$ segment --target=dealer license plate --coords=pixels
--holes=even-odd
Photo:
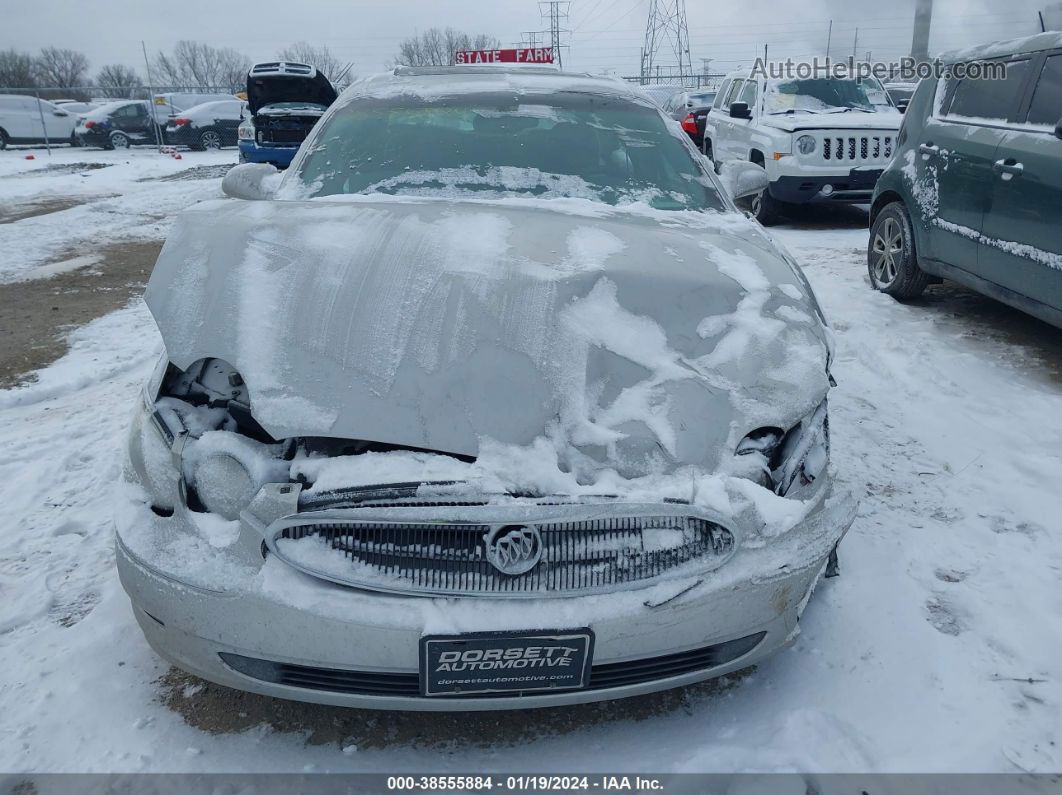
[[[575,630],[528,632],[516,634],[490,633],[422,637],[420,649],[421,691],[426,696],[467,695],[579,689],[588,685],[593,651],[593,633],[589,628]]]

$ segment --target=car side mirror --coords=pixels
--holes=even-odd
[[[1054,133],[1056,138],[1062,139],[1062,118],[1056,124],[1054,129]]]
[[[736,200],[757,194],[767,188],[769,181],[766,170],[761,166],[751,162],[732,160],[721,163],[719,167],[719,176],[725,189],[732,200]]]
[[[743,102],[732,102],[729,107],[729,113],[731,118],[746,119],[751,119],[751,112],[747,103]]]
[[[273,165],[262,163],[246,163],[235,166],[228,171],[222,182],[222,190],[225,195],[234,198],[249,200],[272,200],[282,175]]]

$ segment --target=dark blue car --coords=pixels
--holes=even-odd
[[[291,62],[268,62],[254,65],[248,73],[247,91],[249,118],[240,125],[238,133],[241,162],[268,163],[282,169],[288,167],[303,140],[338,95],[329,80],[311,65]]]

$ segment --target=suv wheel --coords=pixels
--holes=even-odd
[[[200,134],[197,148],[204,150],[220,149],[222,145],[221,135],[216,130],[206,130]]]
[[[894,202],[885,206],[878,214],[871,229],[868,247],[868,273],[873,287],[899,300],[911,299],[921,295],[929,281],[929,275],[918,266],[910,218],[902,202]]]
[[[0,150],[6,149],[8,144],[8,137],[6,132],[2,129],[0,129]]]
[[[780,219],[780,209],[781,203],[770,195],[769,189],[765,189],[751,198],[751,210],[753,215],[760,224],[764,226],[769,226],[777,223]]]
[[[109,148],[116,149],[126,149],[130,147],[130,138],[124,133],[119,131],[115,131],[110,134],[109,141]]]

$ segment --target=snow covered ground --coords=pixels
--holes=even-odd
[[[0,392],[0,503],[6,508],[0,573],[0,771],[588,770],[619,771],[1058,771],[1062,766],[1062,539],[1058,532],[1062,468],[1062,333],[949,288],[907,307],[866,287],[864,219],[857,210],[839,210],[778,229],[777,235],[802,263],[835,329],[838,343],[831,417],[835,467],[864,495],[859,517],[841,548],[842,577],[823,582],[804,617],[799,641],[743,679],[638,702],[452,721],[432,715],[389,715],[286,704],[271,725],[254,719],[263,702],[192,685],[174,692],[167,667],[146,647],[114,572],[110,510],[122,437],[136,394],[156,357],[158,338],[146,309],[138,301],[71,333],[71,351],[27,386]],[[17,151],[0,155],[0,208],[56,195],[89,198],[88,203],[0,226],[0,281],[44,276],[34,269],[73,249],[87,256],[101,240],[163,235],[176,209],[219,193],[219,179],[138,181],[235,160],[234,152],[187,154],[178,162],[146,150],[120,154],[66,150],[50,164],[104,162],[108,168],[48,174],[45,154],[26,162]],[[201,711],[229,714],[236,730],[204,732]]]

